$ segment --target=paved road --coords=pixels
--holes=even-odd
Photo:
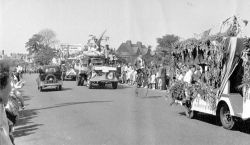
[[[145,97],[146,91],[141,89],[137,98],[135,95],[135,89],[127,86],[120,86],[115,90],[109,88],[105,89],[92,89],[90,90],[85,87],[76,87],[75,82],[69,81],[64,82],[63,91],[56,91],[50,90],[46,92],[38,92],[35,82],[36,75],[25,75],[26,85],[23,90],[27,107],[23,113],[15,132],[16,140],[16,145],[191,145],[250,145],[250,134],[239,131],[228,131],[219,126],[214,123],[214,118],[210,116],[200,114],[198,119],[188,119],[184,116],[183,109],[179,106],[170,107],[162,96],[163,92],[153,91],[149,91]]]

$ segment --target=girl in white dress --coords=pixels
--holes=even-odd
[[[156,77],[155,73],[152,73],[150,81],[151,80],[151,82],[150,82],[153,90],[155,89],[155,85],[156,81],[155,82]]]

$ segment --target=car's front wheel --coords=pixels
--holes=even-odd
[[[59,91],[62,90],[62,85],[59,85],[58,87]]]
[[[119,82],[112,82],[112,87],[113,89],[117,89],[118,83]]]
[[[40,85],[39,90],[41,93],[43,90],[43,89]]]

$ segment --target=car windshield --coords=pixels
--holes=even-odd
[[[94,66],[99,65],[103,65],[103,60],[99,58],[95,58],[91,60],[91,62]]]
[[[81,62],[81,66],[83,67],[87,67],[88,63],[88,59],[82,59]]]
[[[44,72],[47,73],[54,73],[59,71],[59,68],[57,67],[46,67],[45,69],[44,67]]]

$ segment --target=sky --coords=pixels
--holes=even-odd
[[[89,34],[93,34],[98,36],[106,29],[106,35],[110,37],[109,42],[111,47],[118,48],[122,42],[130,40],[134,43],[140,41],[147,46],[151,45],[154,49],[157,45],[156,39],[166,34],[174,34],[179,36],[184,39],[194,36],[194,33],[201,33],[207,29],[217,27],[226,19],[236,14],[245,19],[250,21],[250,0],[160,0],[0,0],[0,50],[4,49],[6,53],[15,52],[26,53],[25,43],[31,38],[33,34],[37,33],[43,29],[49,28],[56,32],[57,38],[61,43],[78,44],[86,44]],[[245,30],[245,35],[250,36],[250,25]]]

